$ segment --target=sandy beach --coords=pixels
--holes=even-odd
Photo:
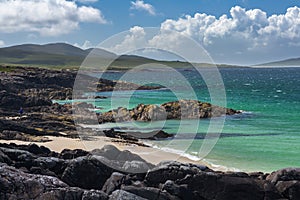
[[[94,149],[100,149],[106,145],[112,145],[116,146],[119,150],[127,150],[133,153],[137,154],[147,161],[153,164],[157,164],[162,161],[177,161],[183,163],[192,163],[201,165],[205,165],[212,169],[220,171],[229,171],[226,167],[219,166],[217,167],[210,164],[206,162],[200,160],[198,161],[192,160],[188,158],[175,153],[164,151],[156,148],[139,146],[137,145],[114,141],[110,138],[102,136],[98,136],[91,138],[88,140],[75,139],[64,137],[57,137],[49,136],[47,137],[53,141],[47,142],[27,142],[16,140],[0,140],[0,143],[8,143],[23,144],[28,145],[26,144],[34,143],[40,146],[45,146],[53,151],[60,152],[64,149],[81,149],[85,150],[90,151]]]

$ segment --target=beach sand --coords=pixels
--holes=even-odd
[[[87,140],[75,139],[63,137],[55,137],[49,136],[47,137],[53,141],[47,142],[33,142],[38,145],[47,147],[53,151],[60,152],[64,149],[82,149],[88,151],[95,149],[99,149],[106,145],[112,145],[116,146],[119,150],[128,150],[133,153],[137,154],[147,161],[153,164],[157,164],[162,161],[177,161],[183,163],[192,163],[201,165],[205,165],[214,170],[223,171],[227,171],[228,169],[218,166],[219,167],[213,166],[206,162],[201,160],[197,161],[193,160],[175,153],[164,151],[156,148],[139,146],[131,144],[113,141],[109,138],[102,136],[98,136],[90,138]],[[27,142],[16,140],[0,140],[0,143],[5,143],[26,144],[34,143],[32,142]]]

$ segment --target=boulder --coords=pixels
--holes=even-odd
[[[79,157],[72,160],[68,165],[62,175],[62,180],[71,186],[74,186],[86,189],[97,189],[101,190],[101,189],[108,178],[110,177],[114,170],[110,166],[114,165],[109,160],[103,157],[93,155],[95,156],[91,156]]]
[[[109,195],[114,191],[118,189],[120,189],[121,186],[125,178],[125,175],[117,172],[114,172],[109,179],[107,179],[103,187],[102,186],[102,191]]]
[[[199,173],[204,170],[209,169],[207,167],[198,165],[189,164],[185,164],[174,161],[168,161],[166,162],[162,162],[149,171],[148,172],[145,178],[146,181],[148,185],[153,186],[157,185],[161,183],[165,183],[167,180],[176,181],[177,181],[184,178],[188,175],[194,175]]]

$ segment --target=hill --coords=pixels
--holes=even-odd
[[[159,61],[138,56],[128,55],[117,56],[117,55],[108,51],[101,49],[97,48],[97,49],[92,48],[84,50],[66,43],[54,43],[52,44],[39,45],[35,44],[26,44],[8,47],[0,48],[0,64],[26,65],[31,66],[54,67],[79,67],[84,60],[88,55],[97,57],[97,62],[100,58],[100,60],[116,60],[111,64],[112,68],[116,68],[120,69],[151,62],[157,62]]]
[[[92,48],[84,50],[66,43],[54,43],[50,44],[41,45],[33,44],[26,44],[2,48],[0,48],[0,64],[8,65],[31,66],[35,67],[58,68],[79,68],[87,56],[94,59],[89,59],[90,62],[86,64],[91,68],[102,66],[105,66],[113,60],[115,61],[110,65],[109,69],[118,70],[123,70],[132,69],[133,67],[145,64],[154,63],[165,65],[177,68],[190,68],[191,64],[186,62],[176,61],[162,61],[134,55],[118,55],[100,48]],[[201,67],[209,67],[213,64],[201,63],[194,63],[194,65]],[[230,65],[218,65],[218,67],[237,67]]]
[[[300,58],[293,58],[289,59],[283,60],[272,62],[270,62],[257,65],[259,66],[300,66]]]

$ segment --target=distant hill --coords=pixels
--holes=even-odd
[[[300,58],[290,58],[292,59],[288,59],[279,61],[271,62],[260,64],[257,66],[299,66],[300,68]]]
[[[32,44],[27,44],[14,46],[10,47],[0,48],[0,63],[3,64],[27,65],[40,66],[61,66],[59,67],[68,66],[79,66],[85,58],[93,49],[83,50],[77,47],[64,43],[55,43],[51,44],[40,45]],[[98,48],[95,52],[97,52],[97,55],[103,55],[103,57],[114,57],[117,55]]]
[[[132,55],[122,55],[120,56],[108,51],[98,48],[94,49],[92,48],[84,50],[80,48],[64,43],[54,43],[50,44],[41,45],[33,44],[26,44],[2,48],[0,48],[0,64],[12,65],[31,66],[43,67],[52,68],[78,68],[82,63],[87,56],[91,58],[87,64],[89,68],[98,67],[102,65],[106,67],[107,61],[115,60],[110,66],[110,69],[119,70],[124,70],[132,68],[143,64],[154,63],[165,65],[177,68],[189,68],[192,66],[190,63],[178,61],[161,61],[140,56]],[[202,63],[193,64],[197,66],[202,67],[209,67],[213,64]],[[235,67],[237,66],[225,65],[217,65],[220,67]]]
[[[84,60],[88,55],[97,57],[97,60],[116,60],[111,64],[112,68],[121,69],[147,63],[160,62],[155,60],[139,56],[131,55],[125,55],[119,56],[111,52],[102,49],[96,48],[97,49],[92,48],[84,50],[66,43],[53,43],[51,44],[40,45],[34,44],[26,44],[2,48],[0,48],[0,64],[26,65],[31,66],[54,67],[79,67]]]

